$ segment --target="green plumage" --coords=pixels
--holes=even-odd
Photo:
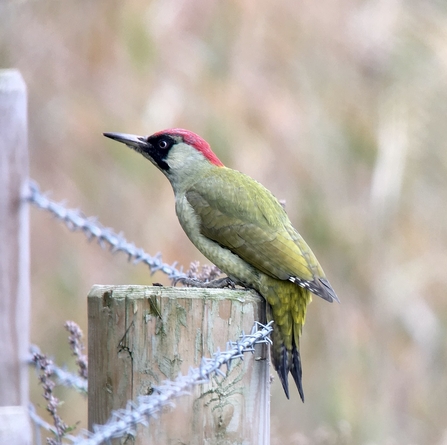
[[[275,197],[259,183],[244,174],[224,167],[207,143],[197,135],[184,129],[169,129],[147,137],[116,133],[105,133],[107,137],[124,143],[144,156],[165,174],[171,183],[175,194],[177,215],[185,232],[196,247],[234,281],[258,291],[267,301],[267,320],[274,319],[272,360],[281,380],[285,393],[289,398],[288,373],[292,374],[301,397],[304,401],[301,377],[302,373],[299,349],[299,341],[307,309],[312,293],[330,302],[338,299],[315,256],[301,236],[293,227],[285,211]]]
[[[288,280],[292,275],[307,280],[311,280],[316,276],[325,276],[316,258],[303,239],[292,226],[285,211],[276,198],[264,187],[253,179],[234,170],[222,167],[203,177],[192,185],[186,193],[186,198],[195,211],[200,220],[202,234],[228,248],[262,272],[280,280]]]
[[[201,234],[228,249],[254,268],[257,272],[254,280],[251,268],[245,277],[243,272],[230,270],[222,264],[217,251],[215,255],[203,252],[212,261],[230,276],[245,285],[256,289],[268,302],[268,318],[275,321],[273,338],[272,359],[275,368],[278,372],[287,396],[289,396],[287,374],[291,371],[301,396],[304,399],[301,380],[301,365],[299,353],[299,340],[305,319],[306,309],[311,300],[311,293],[306,289],[288,280],[292,277],[308,282],[326,278],[315,256],[303,239],[292,226],[286,213],[278,201],[269,191],[256,181],[241,173],[221,166],[214,169],[201,177],[190,186],[185,194],[186,199],[198,219]]]

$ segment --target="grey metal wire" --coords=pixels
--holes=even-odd
[[[96,217],[85,217],[79,209],[67,209],[62,203],[58,203],[49,199],[46,194],[41,192],[38,185],[34,182],[30,180],[29,187],[29,195],[26,197],[27,201],[39,208],[47,211],[66,225],[71,231],[80,231],[84,233],[88,239],[96,239],[101,247],[109,247],[113,253],[118,252],[123,252],[127,254],[130,261],[136,264],[141,262],[146,264],[150,269],[152,274],[159,270],[167,275],[172,280],[177,280],[186,276],[183,272],[182,268],[176,269],[177,261],[170,265],[163,262],[160,252],[153,256],[147,253],[141,248],[137,248],[134,244],[127,241],[122,234],[114,232],[111,228],[107,228],[100,224]]]
[[[193,386],[207,382],[213,374],[225,376],[224,372],[219,368],[224,364],[230,369],[233,360],[242,359],[244,353],[253,352],[255,344],[264,343],[272,344],[269,336],[273,329],[272,322],[265,325],[256,322],[250,335],[241,334],[239,341],[228,343],[225,352],[217,351],[212,358],[203,358],[199,368],[191,368],[187,375],[179,375],[174,381],[164,381],[151,396],[142,396],[138,398],[137,402],[129,401],[125,409],[114,411],[105,425],[94,425],[94,432],[82,431],[78,437],[65,436],[76,445],[97,445],[134,432],[136,425],[141,423],[147,425],[149,418],[160,411],[163,406],[172,405],[174,399],[188,393]],[[62,222],[72,231],[81,231],[90,239],[95,238],[101,247],[110,247],[112,252],[124,252],[134,264],[142,262],[149,266],[151,273],[158,271],[165,273],[173,281],[186,277],[181,268],[177,269],[176,262],[171,265],[162,262],[161,254],[159,253],[152,257],[142,249],[129,242],[120,234],[115,233],[112,229],[103,227],[96,218],[84,216],[80,210],[74,209],[68,209],[62,204],[51,200],[41,192],[36,182],[30,182],[27,201],[39,208],[47,211]],[[72,387],[83,392],[87,392],[87,381],[61,368],[54,366],[53,371],[61,384]],[[38,417],[34,410],[30,409],[31,418],[36,425],[51,430],[51,426]]]
[[[200,367],[190,369],[187,375],[179,375],[174,381],[165,381],[155,389],[155,393],[149,396],[139,396],[137,403],[128,401],[126,409],[114,411],[106,424],[93,426],[93,433],[84,431],[74,441],[74,445],[99,445],[112,439],[134,433],[137,424],[148,425],[148,420],[161,410],[165,405],[173,405],[173,400],[188,393],[193,386],[207,382],[213,374],[226,376],[219,368],[225,363],[228,370],[233,360],[243,358],[243,354],[247,352],[254,352],[254,345],[261,343],[271,343],[269,336],[273,329],[271,322],[266,325],[255,323],[251,334],[247,335],[243,333],[238,341],[228,343],[225,352],[217,351],[212,358],[203,358]]]

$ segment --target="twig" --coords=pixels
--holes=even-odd
[[[88,376],[88,360],[86,355],[82,353],[84,346],[82,342],[83,333],[79,326],[75,322],[71,321],[67,321],[64,326],[70,334],[69,339],[69,344],[73,354],[76,358],[76,363],[79,368],[79,373],[80,377],[87,380]]]
[[[88,389],[88,385],[87,380],[68,371],[55,365],[52,361],[47,366],[58,380],[58,384],[68,387],[73,388],[82,393],[87,394]],[[33,354],[41,354],[40,349],[36,345],[32,345],[30,349],[31,356],[29,362],[37,367],[37,363],[33,359]]]
[[[221,273],[220,269],[214,265],[202,265],[200,269],[200,261],[195,261],[190,264],[190,268],[185,273],[187,277],[203,282],[210,282],[218,278]]]
[[[56,384],[54,382],[51,378],[54,374],[52,368],[53,362],[41,353],[33,353],[33,361],[41,372],[39,376],[39,381],[44,390],[43,396],[47,402],[47,410],[53,418],[54,426],[55,428],[51,430],[56,438],[47,438],[47,443],[50,445],[62,445],[62,439],[69,428],[62,420],[58,414],[57,410],[59,405],[59,400],[54,396],[53,391]]]

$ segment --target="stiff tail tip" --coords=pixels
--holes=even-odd
[[[302,370],[300,354],[298,348],[294,344],[291,352],[287,351],[284,345],[281,345],[279,357],[273,355],[273,363],[277,372],[287,398],[290,399],[288,380],[288,374],[291,373],[297,387],[301,399],[304,403],[304,393],[302,383]]]
[[[304,404],[304,393],[302,385],[302,368],[300,355],[299,350],[295,345],[293,345],[292,358],[292,365],[291,372],[293,377],[299,393],[302,401]]]

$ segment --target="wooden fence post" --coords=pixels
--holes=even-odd
[[[89,425],[105,423],[112,410],[125,407],[128,400],[136,400],[139,395],[150,394],[153,387],[159,385],[163,380],[176,378],[179,372],[187,374],[189,367],[199,367],[202,356],[209,357],[219,348],[225,350],[227,341],[238,339],[242,331],[249,333],[255,321],[264,319],[264,302],[258,295],[251,291],[144,286],[94,286],[88,297]],[[156,421],[150,420],[148,428],[138,427],[135,445],[150,444],[227,445],[246,444],[269,445],[270,436],[270,398],[269,369],[266,345],[257,345],[255,354],[245,354],[243,361],[235,361],[228,377],[215,379],[210,383],[198,386],[187,395],[175,400],[175,409],[166,409]],[[123,438],[111,442],[115,444],[129,443]]]
[[[29,341],[29,233],[28,206],[23,200],[23,194],[28,178],[27,125],[27,99],[26,86],[20,73],[16,70],[0,70],[0,250],[0,430],[0,444],[27,445],[33,443],[28,413],[28,366],[27,362]]]

